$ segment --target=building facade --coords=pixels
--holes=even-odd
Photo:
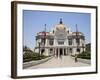
[[[63,55],[73,55],[81,53],[84,51],[85,51],[85,37],[83,33],[78,31],[76,27],[76,31],[74,32],[70,31],[69,27],[63,24],[62,19],[60,19],[59,23],[56,25],[55,25],[53,30],[49,32],[45,31],[44,31],[37,33],[36,38],[36,46],[34,50],[35,52],[39,52],[41,54],[48,55],[46,56],[51,55],[58,55],[56,56]]]

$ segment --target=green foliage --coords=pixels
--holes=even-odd
[[[77,55],[78,58],[87,59],[91,59],[91,55],[90,51],[87,51],[83,52]]]
[[[26,62],[34,60],[40,60],[45,58],[49,56],[40,55],[39,53],[32,52],[28,53],[30,52],[27,52],[23,54],[23,62]]]
[[[23,56],[24,59],[27,59],[31,57],[32,55],[29,53],[24,53]]]

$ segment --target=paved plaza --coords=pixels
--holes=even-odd
[[[90,64],[83,63],[78,61],[79,62],[75,62],[74,58],[73,58],[70,56],[63,56],[61,57],[54,57],[46,62],[33,66],[27,68],[27,69],[31,69],[42,68],[56,68],[61,67],[59,68],[64,67],[77,67],[86,66],[90,66]]]

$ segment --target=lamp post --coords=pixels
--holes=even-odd
[[[77,62],[77,54],[79,51],[79,43],[78,42],[79,38],[78,33],[79,35],[77,25],[76,23],[76,41],[77,49],[77,53],[75,55],[75,62]]]
[[[43,42],[41,43],[43,43],[42,48],[43,52],[41,53],[42,55],[44,51],[45,53],[45,49],[46,39],[46,23],[45,26],[44,24],[45,28],[43,32],[42,31],[43,36],[42,40],[43,38]]]
[[[40,55],[41,55],[40,52],[40,47],[41,43],[40,39],[38,43],[39,47],[39,57],[41,60]]]
[[[82,44],[83,52],[84,54],[84,44]]]

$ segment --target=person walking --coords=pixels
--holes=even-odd
[[[77,54],[75,54],[75,62],[79,61],[77,59]]]

